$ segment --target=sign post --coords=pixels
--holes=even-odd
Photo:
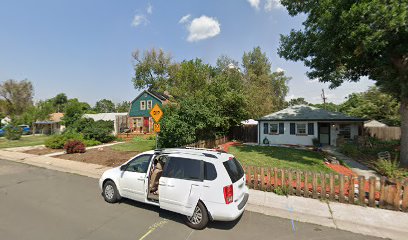
[[[156,150],[158,147],[158,133],[160,132],[161,128],[159,121],[163,117],[163,113],[159,105],[157,104],[155,104],[155,105],[150,112],[150,114],[153,119],[155,123],[154,124],[154,131],[156,134]]]

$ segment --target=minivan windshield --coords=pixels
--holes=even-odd
[[[234,157],[233,159],[223,162],[223,164],[229,175],[231,179],[232,183],[234,183],[244,176],[244,171],[240,163]]]

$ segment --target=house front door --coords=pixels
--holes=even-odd
[[[318,127],[319,139],[320,144],[325,145],[330,145],[330,123],[318,123]]]

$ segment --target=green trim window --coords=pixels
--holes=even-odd
[[[306,123],[296,123],[296,134],[299,135],[307,135]]]
[[[270,130],[269,134],[274,135],[280,134],[279,133],[279,127],[277,123],[271,123],[270,126]]]
[[[146,110],[146,101],[140,101],[140,110]]]
[[[147,109],[152,109],[152,100],[147,100]]]

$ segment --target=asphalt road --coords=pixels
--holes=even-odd
[[[8,161],[0,160],[0,240],[21,240],[28,239],[33,240],[56,239],[129,239],[133,240],[148,239],[158,239],[162,240],[171,239],[302,239],[376,239],[374,238],[306,223],[294,222],[290,220],[273,217],[247,211],[243,214],[242,218],[234,222],[213,222],[204,230],[200,231],[192,230],[184,224],[181,216],[155,207],[127,200],[117,204],[107,204],[101,196],[96,179],[44,169]]]

